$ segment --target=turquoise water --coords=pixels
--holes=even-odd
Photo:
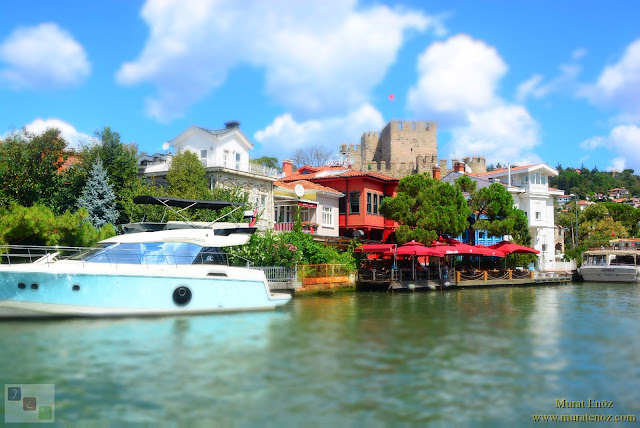
[[[532,414],[640,414],[640,286],[624,284],[573,284],[554,286],[484,289],[408,294],[362,293],[296,299],[278,311],[205,316],[138,319],[0,322],[0,383],[55,384],[55,414],[57,422],[106,421],[208,423],[249,425],[316,424],[368,424],[478,422],[532,423]],[[592,399],[614,401],[614,409],[556,409],[556,398],[575,401]]]

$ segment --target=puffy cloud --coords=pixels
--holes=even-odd
[[[380,112],[370,105],[364,105],[351,112],[345,117],[336,117],[319,120],[313,120],[297,122],[290,113],[279,116],[269,125],[262,130],[256,132],[254,136],[255,140],[261,143],[265,152],[272,153],[279,157],[289,156],[293,151],[301,147],[318,145],[329,149],[337,153],[340,143],[359,141],[363,132],[369,130],[380,130],[384,125],[384,120]]]
[[[95,142],[96,139],[84,133],[78,131],[70,124],[59,119],[52,118],[46,119],[39,118],[24,126],[27,131],[34,134],[39,135],[51,128],[58,128],[61,132],[61,137],[67,141],[67,148],[78,148],[83,144],[91,144]]]
[[[408,92],[408,108],[419,116],[432,118],[438,121],[440,129],[448,129],[451,133],[451,140],[441,151],[447,157],[484,156],[489,163],[522,163],[539,162],[540,158],[532,150],[540,143],[539,126],[523,106],[510,104],[497,95],[497,89],[508,68],[496,49],[483,41],[472,39],[469,35],[459,34],[441,42],[432,43],[420,56],[418,67],[419,76],[416,84]],[[534,76],[520,91],[524,93],[535,89],[543,77]]]
[[[531,151],[539,144],[539,126],[524,107],[514,105],[510,106],[499,106],[495,108],[469,113],[467,126],[452,129],[452,137],[448,147],[448,156],[452,157],[454,150],[456,157],[483,155],[489,163],[505,163],[520,164],[541,162],[540,157]]]
[[[475,40],[464,34],[458,34],[442,42],[433,43],[420,55],[418,66],[419,78],[416,86],[411,87],[408,94],[408,108],[421,117],[438,117],[441,124],[459,123],[465,120],[467,111],[486,109],[499,103],[499,99],[496,95],[496,86],[507,70],[507,66],[494,48],[479,40]]]
[[[14,30],[0,46],[0,61],[6,63],[6,68],[0,70],[0,81],[12,89],[54,89],[78,85],[84,81],[90,73],[90,64],[83,48],[70,34],[53,23],[44,23],[34,27],[21,27]]]
[[[605,68],[594,84],[585,86],[579,90],[578,94],[589,99],[593,104],[603,107],[612,107],[621,111],[620,121],[640,121],[640,39],[637,39],[628,46],[618,62]]]
[[[617,155],[612,161],[608,169],[620,171],[626,168],[631,168],[637,171],[640,170],[640,128],[635,125],[621,125],[612,129],[609,135],[605,137],[599,136],[591,138],[582,142],[581,147],[586,150],[592,150],[603,147]]]
[[[355,0],[308,1],[302,2],[291,0],[275,2],[260,0],[237,2],[230,0],[215,1],[149,0],[142,9],[142,16],[150,28],[150,36],[137,60],[123,64],[115,77],[120,84],[131,85],[148,82],[156,86],[157,94],[147,100],[147,114],[162,122],[181,116],[188,106],[202,99],[224,83],[230,71],[238,65],[248,65],[265,71],[265,91],[278,102],[300,115],[321,114],[337,110],[344,113],[367,101],[371,90],[380,83],[396,56],[408,30],[423,31],[430,28],[439,35],[445,31],[439,18],[427,16],[420,12],[397,10],[381,5],[358,10]]]
[[[576,79],[582,70],[582,67],[576,63],[571,63],[567,64],[560,64],[559,69],[560,73],[555,77],[547,82],[543,82],[543,76],[539,74],[535,74],[528,80],[518,85],[517,89],[516,98],[518,102],[523,102],[530,96],[537,99],[542,98],[554,92],[565,91],[576,87]],[[572,59],[577,60],[583,57],[587,53],[583,50],[579,49],[572,53]]]

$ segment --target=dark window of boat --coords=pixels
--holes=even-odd
[[[227,265],[227,257],[225,253],[223,253],[219,247],[203,247],[199,254],[195,258],[192,264],[206,264],[223,265]]]

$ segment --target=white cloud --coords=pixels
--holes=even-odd
[[[514,105],[510,106],[501,106],[487,110],[469,113],[467,126],[452,129],[452,138],[449,144],[447,156],[453,157],[454,149],[457,159],[466,156],[484,156],[488,163],[501,163],[524,164],[541,162],[540,158],[532,151],[539,143],[539,126],[524,107]]]
[[[587,54],[587,50],[583,48],[579,48],[575,50],[574,50],[571,55],[572,59],[577,60],[578,60],[586,56]]]
[[[384,120],[380,112],[370,105],[364,105],[349,113],[346,117],[337,117],[299,122],[295,120],[291,114],[280,115],[269,125],[262,130],[256,132],[254,136],[255,140],[261,143],[264,151],[279,157],[285,157],[290,156],[292,152],[301,147],[318,145],[329,149],[337,154],[340,144],[359,141],[363,132],[370,130],[380,130],[384,125]]]
[[[24,126],[27,131],[34,134],[39,135],[51,128],[58,128],[61,132],[61,137],[66,140],[68,148],[78,148],[83,144],[92,144],[96,139],[82,132],[79,132],[70,124],[59,119],[52,118],[46,119],[39,118]]]
[[[559,69],[560,73],[555,77],[545,83],[543,76],[539,74],[535,74],[526,81],[518,85],[516,95],[517,102],[523,102],[531,96],[537,99],[545,97],[551,93],[570,90],[576,86],[576,79],[582,70],[582,67],[576,63],[570,63],[566,64],[560,64]],[[579,49],[572,53],[572,59],[577,60],[581,58],[586,54]]]
[[[454,123],[464,121],[467,111],[487,108],[499,104],[499,99],[496,95],[496,89],[499,81],[507,71],[507,66],[494,48],[479,40],[475,40],[464,34],[458,34],[442,42],[436,42],[431,45],[420,55],[418,65],[419,79],[416,86],[411,87],[408,94],[408,108],[420,117],[439,117],[440,124]]]
[[[588,98],[593,104],[603,107],[613,107],[621,112],[619,120],[636,122],[640,120],[640,39],[637,39],[628,46],[618,62],[605,68],[600,75],[595,83],[581,88],[578,95]]]
[[[240,2],[229,0],[216,1],[148,0],[142,10],[142,16],[150,28],[150,36],[137,60],[123,64],[116,76],[119,84],[132,85],[148,82],[157,87],[157,94],[147,100],[147,114],[163,122],[181,116],[190,105],[202,99],[223,84],[234,67],[241,65],[252,66],[265,71],[265,92],[298,115],[325,114],[330,111],[346,112],[368,101],[370,91],[382,81],[388,68],[392,65],[408,31],[424,31],[430,28],[439,35],[445,31],[440,18],[427,16],[420,12],[397,10],[381,5],[360,9],[354,0],[309,1],[301,2],[293,0],[274,2],[255,0]]]
[[[637,171],[640,170],[640,127],[633,125],[621,125],[612,129],[609,135],[605,137],[599,136],[591,138],[582,142],[581,147],[587,150],[593,150],[597,148],[603,147],[617,155],[612,161],[608,169],[613,170],[621,171],[626,168],[631,168]]]
[[[420,55],[418,67],[419,76],[417,83],[408,92],[408,108],[418,116],[431,118],[438,121],[439,129],[450,129],[451,141],[439,151],[446,154],[442,157],[484,156],[489,163],[522,163],[541,162],[533,150],[540,142],[539,125],[523,106],[508,103],[497,94],[500,81],[506,74],[508,67],[495,48],[480,40],[476,40],[467,35],[458,34],[442,42],[433,43]],[[535,76],[519,89],[523,93],[534,90],[542,78]]]
[[[54,89],[78,85],[88,77],[91,68],[83,48],[70,34],[53,23],[44,23],[34,27],[22,27],[15,29],[0,46],[0,60],[7,65],[0,72],[0,81],[12,89]]]

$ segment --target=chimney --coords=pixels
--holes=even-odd
[[[462,162],[458,162],[454,164],[454,171],[458,172],[465,173],[465,164]]]
[[[433,179],[440,180],[441,176],[440,166],[436,165],[432,168],[432,175]]]
[[[235,120],[233,120],[225,123],[225,129],[239,128],[240,126],[240,122]]]
[[[291,160],[287,159],[283,159],[282,162],[282,170],[285,177],[292,175],[292,171],[293,165]]]

